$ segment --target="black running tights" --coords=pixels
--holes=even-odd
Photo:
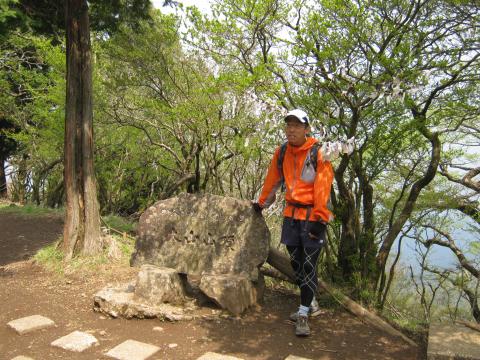
[[[289,253],[292,267],[295,273],[296,282],[300,289],[301,305],[309,307],[314,297],[318,284],[316,267],[317,269],[317,263],[321,248],[305,248],[301,246],[286,246]]]

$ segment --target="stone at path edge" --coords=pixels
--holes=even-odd
[[[46,317],[39,315],[34,315],[10,321],[7,325],[21,335],[34,331],[50,327],[55,325],[54,321]]]
[[[207,352],[195,360],[244,360],[241,358],[236,357],[229,355],[221,354],[212,352]]]
[[[233,275],[204,275],[201,279],[200,288],[205,294],[211,298],[223,308],[226,309],[235,315],[239,315],[247,308],[257,302],[257,290],[249,279],[243,276],[231,274]]]
[[[154,354],[160,350],[160,348],[154,345],[149,344],[129,339],[120,344],[108,351],[105,355],[114,359],[121,360],[129,360],[133,359],[138,360],[142,360],[146,359]]]
[[[286,358],[284,359],[287,360],[312,360],[307,358],[301,357],[299,357],[294,355],[290,355]]]
[[[153,266],[154,265],[144,264],[141,268],[138,274],[135,289],[135,296],[146,300],[151,304],[158,305],[163,303],[182,304],[185,300],[186,295],[182,280],[175,269]]]
[[[87,349],[94,345],[98,345],[98,340],[92,335],[87,333],[78,331],[73,332],[56,340],[51,343],[52,346],[62,348],[66,350],[77,352],[82,352]]]
[[[480,360],[480,333],[461,325],[437,323],[437,324],[430,324],[427,354],[427,360],[448,359],[459,359]]]

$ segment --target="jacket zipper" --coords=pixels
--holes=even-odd
[[[295,189],[296,181],[296,159],[297,157],[295,153],[294,155],[294,168],[293,166],[294,171],[293,178],[292,193],[292,197],[293,199],[293,194]]]

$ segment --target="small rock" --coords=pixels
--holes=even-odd
[[[172,343],[167,346],[170,348],[176,348],[178,345],[179,344],[173,343]]]
[[[209,297],[223,309],[226,309],[234,315],[238,316],[257,301],[257,291],[251,280],[246,276],[234,274],[206,274],[202,276],[199,287],[202,292]]]
[[[104,336],[106,336],[107,332],[103,330],[102,329],[99,333],[99,335]]]
[[[98,344],[98,340],[94,336],[87,333],[78,331],[75,331],[71,333],[52,342],[51,345],[57,347],[76,352],[82,352],[92,346]]]
[[[34,315],[32,316],[26,317],[14,320],[7,323],[8,326],[15,330],[18,334],[22,335],[29,332],[50,327],[56,325],[51,319],[44,317],[40,315]]]
[[[136,297],[146,299],[150,304],[159,305],[164,303],[181,304],[184,302],[186,297],[184,285],[181,277],[175,269],[155,266],[147,264],[142,266],[137,276],[137,279],[135,287],[135,293]]]
[[[243,359],[233,356],[229,355],[211,352],[207,352],[200,357],[195,360],[243,360]]]
[[[124,360],[135,359],[142,360],[146,359],[154,354],[160,350],[157,346],[140,342],[133,340],[127,340],[114,348],[108,351],[105,355],[112,358],[119,360]]]
[[[156,331],[161,332],[165,330],[161,327],[159,326],[157,326],[153,328],[153,331]]]

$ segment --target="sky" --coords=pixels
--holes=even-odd
[[[210,6],[210,1],[208,0],[177,0],[178,2],[183,4],[186,8],[186,6],[191,6],[195,5],[197,8],[203,12],[207,12]],[[173,8],[169,7],[162,8],[162,6],[164,1],[165,0],[151,0],[152,3],[154,7],[163,9],[162,10],[162,12],[169,13],[174,13],[174,12]]]
[[[471,253],[468,249],[473,242],[480,242],[480,236],[473,231],[468,231],[469,227],[473,226],[478,229],[478,225],[473,221],[466,217],[457,215],[451,217],[456,223],[454,227],[448,231],[454,240],[456,245],[464,254],[468,260],[475,263],[479,260],[479,256]],[[428,258],[428,263],[437,267],[444,269],[453,269],[458,266],[459,261],[450,249],[436,245],[431,248]],[[410,238],[404,238],[402,242],[400,262],[403,267],[412,265],[414,271],[418,271],[420,258],[415,249],[415,241]],[[397,252],[398,242],[398,237],[393,245],[390,255],[392,260]],[[422,245],[422,250],[426,249]],[[443,238],[441,240],[447,240]]]

